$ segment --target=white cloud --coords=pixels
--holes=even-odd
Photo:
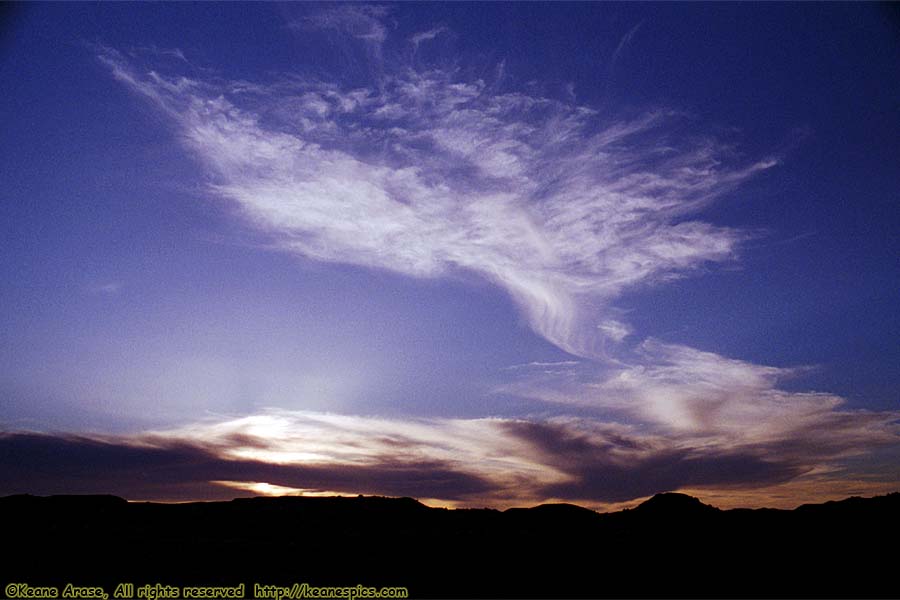
[[[831,394],[811,392],[790,392],[779,388],[779,384],[799,370],[763,366],[685,347],[649,340],[640,345],[638,358],[601,368],[594,363],[562,364],[552,369],[531,367],[517,371],[517,379],[499,387],[498,391],[566,406],[594,409],[612,418],[641,423],[649,430],[668,437],[720,450],[760,447],[772,450],[796,443],[815,445],[819,460],[831,460],[866,452],[871,448],[900,441],[895,423],[900,416],[897,412],[873,412],[846,409],[844,399]]]
[[[621,342],[632,333],[632,328],[627,324],[621,321],[610,318],[602,321],[597,327],[606,337],[616,342]]]
[[[415,34],[410,37],[410,41],[416,50],[422,42],[433,40],[439,35],[449,32],[446,27],[436,27],[426,31],[420,32]]]
[[[329,29],[368,42],[379,45],[384,42],[387,36],[387,30],[382,21],[387,13],[387,8],[369,4],[342,4],[315,12],[292,23],[294,27],[304,29]]]
[[[662,111],[614,122],[601,122],[592,110],[525,94],[492,94],[481,80],[461,80],[454,72],[409,70],[388,76],[370,89],[341,90],[338,86],[296,78],[250,89],[240,82],[222,85],[140,71],[110,50],[101,56],[119,80],[153,101],[175,119],[185,143],[214,175],[213,192],[235,202],[247,217],[286,250],[319,260],[382,268],[417,277],[435,277],[455,268],[475,272],[507,290],[535,331],[560,348],[579,356],[596,356],[601,338],[623,339],[628,326],[604,314],[622,292],[637,285],[682,275],[705,263],[731,259],[744,233],[687,218],[689,212],[720,196],[773,162],[731,165],[713,140],[675,147],[666,137],[679,116]]]

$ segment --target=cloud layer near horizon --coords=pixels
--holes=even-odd
[[[20,433],[0,435],[0,493],[114,493],[130,499],[167,501],[230,498],[238,492],[257,494],[377,494],[414,497],[453,506],[511,506],[561,500],[602,507],[668,490],[732,491],[752,506],[754,494],[798,480],[817,483],[818,496],[807,491],[807,499],[828,498],[847,490],[847,477],[830,476],[829,462],[858,454],[861,438],[870,446],[892,444],[897,429],[886,424],[886,414],[832,413],[830,419],[842,419],[842,427],[825,429],[812,436],[808,421],[764,439],[715,439],[677,434],[646,433],[637,427],[591,419],[564,417],[544,419],[394,419],[273,410],[267,413],[217,422],[202,422],[176,429],[126,436],[76,436]],[[891,490],[891,482],[859,482],[866,492]]]

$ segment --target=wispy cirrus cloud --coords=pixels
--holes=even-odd
[[[370,4],[344,4],[331,7],[327,10],[320,10],[295,20],[290,25],[294,28],[304,30],[330,30],[373,45],[381,45],[387,37],[387,29],[382,20],[389,14],[386,7]]]
[[[641,423],[646,429],[712,448],[763,448],[775,455],[796,440],[815,443],[819,462],[840,458],[878,446],[897,444],[899,413],[895,411],[878,412],[848,409],[844,398],[828,393],[785,391],[779,385],[805,369],[776,368],[728,358],[712,353],[650,339],[640,344],[636,357],[600,372],[590,363],[559,363],[551,369],[534,365],[516,371],[511,381],[498,387],[498,392],[527,397],[562,406],[594,409],[613,419]]]
[[[643,24],[643,20],[631,28],[621,39],[619,43],[616,47],[609,61],[607,69],[607,78],[609,79],[613,74],[621,56],[631,42],[635,35]]]
[[[436,27],[426,31],[419,32],[410,36],[409,41],[413,46],[415,51],[417,51],[421,43],[436,39],[440,35],[448,33],[450,32],[446,27],[440,26],[441,27]]]
[[[672,134],[684,117],[662,110],[608,123],[588,108],[519,93],[493,94],[482,80],[462,80],[456,72],[410,70],[384,76],[377,87],[345,90],[334,84],[291,77],[266,85],[199,81],[141,70],[112,50],[100,56],[119,80],[148,98],[173,118],[185,144],[215,175],[209,190],[236,203],[247,219],[272,237],[285,250],[318,260],[382,268],[417,277],[436,277],[458,270],[473,272],[507,290],[536,332],[564,350],[580,356],[597,356],[602,339],[622,340],[628,327],[603,313],[621,293],[636,286],[684,275],[708,263],[732,259],[746,233],[689,218],[693,211],[733,189],[750,176],[775,164],[774,160],[736,162],[726,148],[708,137],[679,143]]]

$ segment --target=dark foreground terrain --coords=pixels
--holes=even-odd
[[[111,599],[118,583],[148,584],[221,586],[245,583],[247,597],[254,596],[254,584],[274,585],[406,586],[411,597],[900,597],[900,571],[897,548],[900,537],[900,494],[803,506],[794,510],[720,510],[680,494],[661,494],[632,510],[603,515],[568,504],[502,511],[433,509],[406,498],[259,498],[210,503],[178,504],[129,503],[113,496],[0,497],[4,558],[0,559],[0,595],[9,583],[59,587],[60,598],[66,583],[104,587]]]

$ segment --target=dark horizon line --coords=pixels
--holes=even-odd
[[[547,507],[569,507],[587,511],[601,515],[627,512],[656,504],[664,503],[670,505],[675,503],[696,508],[711,509],[721,512],[773,511],[778,512],[791,512],[811,507],[821,507],[857,501],[900,496],[900,488],[896,491],[869,496],[853,495],[839,499],[799,504],[793,508],[757,507],[745,507],[721,508],[703,501],[696,497],[686,493],[670,491],[657,493],[632,507],[611,511],[601,511],[571,502],[547,502],[529,506],[514,506],[501,509],[489,506],[475,507],[453,507],[428,505],[411,496],[368,495],[364,494],[348,495],[337,494],[331,495],[277,495],[237,496],[230,499],[200,500],[174,500],[170,501],[148,500],[132,500],[112,493],[68,494],[50,494],[46,495],[27,493],[0,495],[0,502],[18,498],[25,498],[46,500],[59,499],[102,499],[129,504],[158,505],[211,505],[241,502],[276,501],[298,501],[319,502],[341,500],[394,501],[410,501],[426,509],[453,511],[491,511],[503,513],[511,511],[526,511],[540,509]]]

